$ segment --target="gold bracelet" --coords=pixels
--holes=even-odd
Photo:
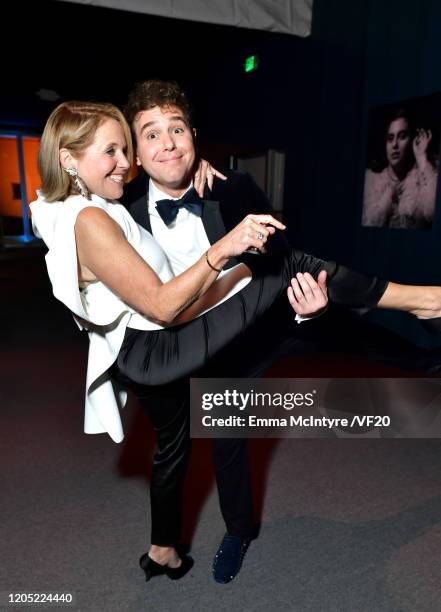
[[[208,256],[208,252],[209,251],[205,252],[206,261],[209,266],[213,271],[220,272],[222,271],[222,268],[220,269],[217,268],[212,265],[209,260]]]

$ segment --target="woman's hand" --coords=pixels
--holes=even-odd
[[[296,278],[291,279],[291,285],[287,291],[288,299],[292,307],[297,314],[303,317],[313,317],[319,315],[326,309],[328,302],[326,281],[327,277],[327,271],[323,270],[319,273],[317,281],[308,273],[297,273]]]
[[[426,130],[422,128],[418,128],[416,131],[416,135],[412,143],[414,155],[418,166],[421,171],[426,166],[427,162],[427,150],[430,142],[432,138],[432,133],[430,130]]]
[[[284,230],[286,226],[269,214],[249,214],[234,228],[210,248],[208,254],[210,259],[216,267],[223,266],[229,258],[240,255],[251,247],[257,248],[259,251],[264,252],[264,246],[269,236],[275,233],[276,229]]]
[[[217,170],[206,160],[200,159],[193,178],[193,185],[199,196],[203,199],[204,193],[204,188],[206,183],[211,192],[213,186],[214,176],[216,176],[222,180],[227,180],[227,177]]]

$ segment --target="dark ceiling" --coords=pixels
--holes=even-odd
[[[267,43],[296,38],[291,36],[194,22],[176,20],[70,3],[44,0],[19,6],[5,19],[0,42],[2,62],[2,93],[0,99],[0,127],[13,126],[40,129],[56,102],[42,101],[36,92],[43,90],[55,91],[60,97],[58,101],[75,98],[104,100],[123,105],[129,90],[135,81],[156,77],[177,80],[190,94],[195,103],[196,115],[204,113],[206,96],[221,81],[225,83],[226,71],[230,71],[233,80],[242,69],[242,63],[248,53],[261,52]],[[225,91],[225,84],[221,95],[229,96],[235,92]]]

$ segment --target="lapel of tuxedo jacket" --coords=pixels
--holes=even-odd
[[[213,244],[225,235],[227,232],[221,215],[219,203],[218,201],[203,199],[204,203],[202,215],[202,221],[210,244]],[[237,264],[238,262],[236,258],[230,258],[226,265],[225,264],[224,269],[228,269]]]
[[[146,229],[151,233],[151,228],[150,217],[148,213],[148,193],[149,177],[145,174],[140,180],[139,187],[137,184],[136,194],[132,202],[129,206],[129,211],[130,213],[137,223]]]
[[[219,202],[214,200],[204,199],[204,203],[202,215],[202,220],[209,242],[212,244],[218,240],[226,234],[226,229],[220,211]],[[150,217],[148,210],[149,176],[145,173],[143,183],[140,184],[135,197],[129,208],[131,214],[137,222],[151,233],[151,226]]]
[[[218,201],[203,199],[204,203],[202,215],[202,220],[209,242],[212,244],[218,240],[226,234],[225,226],[220,212],[219,203]]]

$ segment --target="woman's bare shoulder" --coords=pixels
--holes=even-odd
[[[87,236],[91,232],[101,231],[112,232],[118,231],[119,234],[123,231],[115,220],[101,207],[91,205],[83,208],[78,214],[76,219],[75,228],[76,232],[82,235],[86,234]]]

